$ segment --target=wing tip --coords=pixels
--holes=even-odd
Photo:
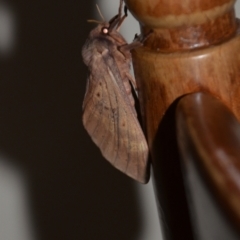
[[[145,184],[146,184],[149,182],[150,176],[150,163],[147,156],[144,160],[144,164],[143,164],[136,166],[128,167],[122,168],[124,167],[114,165],[115,169],[116,168],[129,177],[140,183]]]

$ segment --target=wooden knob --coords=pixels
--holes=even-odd
[[[129,9],[135,17],[142,25],[146,25],[153,28],[164,27],[168,28],[171,27],[190,25],[201,24],[207,21],[212,20],[230,11],[233,7],[235,0],[185,0],[181,1],[177,0],[148,0],[144,1],[130,0],[125,0],[126,3]]]
[[[173,52],[205,47],[225,41],[234,35],[237,27],[234,8],[235,0],[185,0],[181,1],[177,0],[149,0],[143,1],[129,0],[125,0],[127,6],[132,13],[139,22],[141,26],[141,30],[145,35],[151,28],[155,31],[145,44],[153,50],[163,52]]]

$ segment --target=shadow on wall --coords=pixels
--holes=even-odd
[[[3,26],[14,26],[14,32],[6,32],[11,37],[15,36],[17,40],[12,42],[14,47],[13,51],[1,51],[0,92],[0,151],[12,160],[7,160],[11,166],[20,166],[27,182],[28,197],[31,219],[31,225],[34,229],[34,234],[29,239],[59,240],[72,239],[90,240],[97,239],[112,239],[116,240],[129,239],[136,239],[141,228],[140,215],[133,181],[124,176],[108,164],[100,155],[99,151],[93,144],[83,128],[81,121],[81,107],[85,89],[87,73],[81,58],[81,48],[89,32],[93,25],[86,23],[86,19],[93,17],[94,2],[89,1],[83,5],[81,1],[13,1],[7,1],[6,6],[10,6],[16,25],[10,21]],[[0,164],[1,173],[4,170],[4,164]],[[5,42],[10,43],[8,38]]]

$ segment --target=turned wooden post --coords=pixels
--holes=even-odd
[[[136,79],[138,84],[144,124],[152,158],[152,162],[155,179],[157,197],[166,239],[177,239],[181,236],[188,237],[185,239],[194,239],[195,235],[190,217],[180,162],[179,149],[176,138],[175,110],[179,99],[188,94],[196,92],[205,92],[218,99],[229,108],[236,117],[240,120],[240,46],[239,23],[235,16],[234,6],[235,0],[147,0],[143,1],[125,0],[127,6],[132,13],[139,22],[143,34],[152,29],[153,33],[145,43],[144,47],[133,51],[133,63]]]
[[[133,54],[134,71],[139,84],[144,110],[149,144],[151,146],[162,117],[168,108],[177,98],[189,93],[200,91],[205,91],[209,92],[223,101],[235,114],[240,120],[240,101],[238,101],[240,94],[240,88],[236,83],[240,81],[240,38],[237,34],[238,21],[236,21],[234,9],[234,1],[230,0],[190,0],[186,1],[168,0],[149,0],[143,1],[125,0],[128,8],[140,23],[142,32],[145,33],[152,29],[155,31],[146,42],[145,48],[137,49]]]

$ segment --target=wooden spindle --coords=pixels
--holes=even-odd
[[[150,147],[153,140],[162,117],[169,106],[179,97],[185,94],[198,91],[207,91],[221,99],[236,115],[240,120],[240,101],[237,101],[240,95],[240,89],[236,83],[240,81],[240,38],[237,32],[239,26],[238,22],[235,18],[234,7],[234,1],[230,0],[191,0],[186,1],[168,0],[152,0],[144,1],[126,0],[127,6],[140,23],[142,32],[148,32],[151,28],[155,31],[149,38],[144,48],[136,49],[133,53],[133,60],[135,76],[138,82],[142,104],[144,109],[148,138]]]
[[[139,22],[143,35],[152,28],[153,32],[142,48],[132,51],[135,76],[137,81],[145,128],[152,157],[152,162],[155,175],[158,200],[162,209],[165,227],[165,233],[166,239],[178,239],[179,235],[192,239],[194,238],[189,217],[184,187],[182,182],[181,169],[175,129],[175,111],[178,100],[186,94],[197,92],[206,92],[218,99],[228,107],[240,121],[240,50],[239,21],[235,18],[234,0],[147,0],[143,1],[125,0],[127,6]],[[181,227],[177,227],[178,221]]]

